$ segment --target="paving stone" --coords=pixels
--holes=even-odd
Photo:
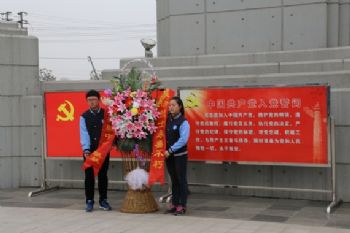
[[[0,206],[7,207],[18,207],[35,208],[64,208],[69,206],[68,204],[50,203],[39,203],[21,202],[0,202]]]
[[[229,207],[225,207],[209,206],[200,206],[202,207],[197,207],[196,210],[203,211],[212,211],[217,212],[224,211],[229,209]]]
[[[258,214],[251,218],[251,220],[255,221],[259,221],[276,222],[284,222],[288,220],[288,217],[278,216],[268,215]]]

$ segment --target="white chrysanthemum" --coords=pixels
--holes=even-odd
[[[148,179],[149,175],[145,170],[138,167],[137,168],[128,173],[125,178],[130,188],[133,190],[143,189],[148,183]]]

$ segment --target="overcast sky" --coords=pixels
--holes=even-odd
[[[13,11],[12,18],[17,19],[17,12],[24,11],[28,13],[28,17],[24,17],[29,21],[28,30],[30,35],[38,36],[39,40],[40,68],[50,68],[59,79],[90,79],[89,75],[92,68],[86,57],[91,56],[97,70],[119,68],[119,58],[128,57],[137,57],[144,56],[144,50],[140,43],[140,38],[149,38],[156,39],[156,0],[100,0],[98,1],[86,0],[8,0],[0,3],[0,12]],[[156,53],[156,47],[152,50]]]

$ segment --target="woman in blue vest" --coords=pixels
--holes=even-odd
[[[176,96],[170,100],[169,105],[169,113],[166,124],[166,149],[165,153],[167,169],[171,179],[172,187],[172,204],[166,213],[172,213],[175,215],[181,215],[185,214],[186,210],[187,198],[188,191],[187,186],[187,163],[188,157],[187,148],[187,144],[190,132],[190,128],[189,124],[184,115],[184,108],[182,100]]]

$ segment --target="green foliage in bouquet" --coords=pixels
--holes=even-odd
[[[117,139],[116,141],[116,145],[119,151],[126,153],[128,153],[132,152],[135,147],[136,143],[136,140],[134,139],[129,138],[125,138],[123,139]]]
[[[147,138],[143,139],[144,140],[139,140],[138,144],[141,151],[148,152],[146,153],[151,153],[152,151],[152,136],[148,135]]]
[[[119,151],[121,151],[125,153],[129,153],[133,151],[135,147],[136,144],[138,144],[140,150],[147,153],[151,153],[152,151],[152,136],[148,135],[147,138],[143,139],[140,140],[140,139],[127,138],[121,139],[120,138],[116,140],[116,145]]]

